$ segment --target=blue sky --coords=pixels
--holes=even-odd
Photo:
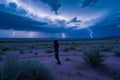
[[[0,38],[91,38],[110,37],[119,37],[120,35],[120,4],[119,6],[120,0],[108,0],[110,1],[104,0],[1,0],[0,3],[0,34],[1,32]]]

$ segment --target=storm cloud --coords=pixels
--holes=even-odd
[[[58,11],[61,6],[60,0],[39,0],[46,4],[50,7],[51,11],[54,11],[56,15],[57,13],[58,15]]]
[[[0,29],[1,33],[0,37],[4,37],[5,34],[13,33],[12,34],[7,36],[14,36],[15,32],[17,37],[22,37],[24,30],[26,35],[28,33],[30,33],[32,37],[33,36],[39,35],[38,38],[41,37],[39,38],[55,37],[59,36],[59,38],[91,38],[120,36],[120,11],[119,6],[120,0],[109,0],[109,5],[108,3],[107,5],[108,1],[102,0],[56,0],[1,0],[0,3]]]
[[[98,0],[84,0],[82,4],[82,8],[89,7],[91,5],[96,4],[94,3],[98,2]]]

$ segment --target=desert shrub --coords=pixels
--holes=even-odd
[[[71,50],[75,50],[75,47],[71,46],[70,48]]]
[[[46,67],[41,63],[39,62],[41,61],[35,60],[28,60],[22,61],[20,60],[18,55],[8,55],[10,56],[6,56],[5,60],[4,58],[4,63],[0,68],[0,80],[52,80],[52,79],[49,69]]]
[[[36,53],[35,51],[35,55],[38,55],[37,51]]]
[[[46,53],[53,53],[53,50],[51,48],[47,48],[49,49],[46,49]]]
[[[106,47],[102,45],[98,47],[103,48]]]
[[[68,47],[64,47],[63,52],[68,52],[69,50],[69,48]]]
[[[28,60],[30,61],[26,61],[23,63],[28,65],[23,65],[27,67],[23,70],[24,71],[20,73],[19,76],[17,76],[16,80],[25,80],[23,79],[27,80],[25,79],[29,80],[52,80],[52,78],[50,72],[47,67],[46,67],[41,63],[39,62],[41,61],[33,60]],[[25,77],[26,77],[27,78],[25,78]]]
[[[119,76],[119,70],[116,69],[107,65],[104,64],[100,66],[101,67],[97,69],[106,73],[112,77],[113,77],[114,80],[120,80],[120,76],[119,78],[120,74]]]
[[[84,52],[83,56],[82,57],[84,61],[84,62],[93,67],[95,67],[100,64],[101,64],[101,61],[102,63],[105,59],[104,55],[102,54],[100,54],[99,49],[91,49],[93,48],[89,49],[85,51]]]
[[[29,53],[32,53],[34,51],[29,51]]]
[[[70,72],[68,72],[68,76],[72,76],[72,73]]]
[[[24,47],[20,47],[16,46],[14,49],[16,51],[22,51],[27,49]]]
[[[34,46],[30,46],[30,49],[35,49],[35,47]]]
[[[24,51],[22,50],[18,52],[21,54],[24,54]]]
[[[3,59],[2,55],[1,57],[0,55],[0,61],[4,60]]]
[[[54,48],[50,45],[47,45],[46,48],[52,48],[50,49]]]
[[[13,80],[14,78],[15,77],[16,77],[19,71],[19,59],[18,55],[13,55],[15,54],[9,55],[7,54],[4,58],[3,60],[4,62],[0,69],[1,70],[0,73],[0,80]]]
[[[5,55],[6,53],[5,52],[1,52],[0,56],[1,55]]]
[[[0,55],[4,55],[4,52],[0,51]]]
[[[116,54],[114,55],[120,57],[120,48],[113,48],[112,51],[113,52]]]
[[[67,57],[64,59],[67,61],[71,61],[71,59]]]
[[[108,48],[104,48],[103,51],[108,52],[110,52],[112,50]]]
[[[79,44],[74,42],[72,42],[72,45],[77,46],[79,46]]]
[[[3,51],[9,51],[11,49],[9,48],[5,47],[7,48],[3,48],[1,51],[5,52]]]
[[[113,46],[104,46],[102,49],[102,51],[109,52],[111,51],[112,47]]]

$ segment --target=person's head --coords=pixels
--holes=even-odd
[[[54,40],[54,44],[58,44],[58,40]]]

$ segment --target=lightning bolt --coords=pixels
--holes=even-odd
[[[11,37],[13,38],[16,34],[15,30],[14,32],[13,30],[12,33]]]
[[[91,39],[93,39],[93,32],[89,27],[87,28],[90,33],[91,34],[89,34]]]

